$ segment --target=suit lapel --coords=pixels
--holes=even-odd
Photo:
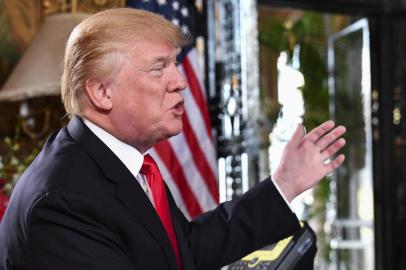
[[[122,203],[137,219],[160,245],[172,270],[177,270],[177,262],[168,237],[162,224],[154,208],[143,190],[134,177],[121,161],[115,155],[99,138],[90,131],[80,118],[74,116],[69,123],[67,128],[69,133],[76,142],[80,144],[99,166],[104,173],[107,179],[117,184],[116,193],[117,197]]]
[[[183,269],[194,270],[196,270],[195,263],[194,265],[193,257],[190,251],[190,247],[188,245],[189,241],[185,238],[185,234],[183,230],[181,225],[176,217],[175,213],[179,210],[173,197],[167,185],[166,188],[168,195],[168,199],[174,228],[177,239],[182,261]]]
[[[137,187],[137,192],[133,192],[135,186],[128,180],[137,181],[131,177],[133,179],[124,179],[128,181],[124,181],[118,185],[116,192],[118,198],[139,221],[144,225],[145,229],[149,231],[151,235],[161,246],[163,253],[165,254],[169,264],[173,270],[178,269],[175,255],[165,230],[154,208],[145,193],[142,189],[138,183],[135,183]]]

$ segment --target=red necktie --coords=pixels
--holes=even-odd
[[[146,176],[148,184],[151,190],[154,202],[154,205],[158,215],[165,229],[175,254],[178,263],[179,269],[182,269],[182,266],[180,254],[176,236],[174,230],[172,221],[169,209],[168,201],[165,187],[163,179],[157,165],[150,155],[145,155],[143,164],[141,168],[140,172]]]

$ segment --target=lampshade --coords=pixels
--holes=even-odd
[[[20,101],[35,97],[60,95],[60,89],[64,51],[69,34],[78,23],[88,16],[87,14],[55,14],[47,17],[34,38],[31,45],[22,57],[6,82],[0,91],[0,101]]]

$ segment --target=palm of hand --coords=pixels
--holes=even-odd
[[[339,155],[333,159],[333,157],[345,144],[345,140],[341,137],[345,132],[345,127],[341,126],[334,128],[334,121],[328,121],[313,129],[310,133],[305,136],[303,127],[299,126],[285,148],[280,164],[273,177],[284,194],[289,201],[304,191],[312,187],[324,177],[342,164],[344,160],[344,155]]]

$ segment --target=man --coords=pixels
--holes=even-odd
[[[187,85],[177,68],[176,57],[180,46],[188,41],[176,27],[158,15],[134,9],[117,9],[101,12],[88,18],[74,29],[67,44],[62,85],[62,96],[66,110],[72,117],[68,126],[50,137],[42,151],[19,180],[0,228],[0,269],[70,269],[134,269],[151,270],[178,269],[191,270],[195,269],[210,270],[227,264],[254,250],[288,236],[299,229],[298,221],[286,202],[312,186],[344,161],[342,154],[326,163],[346,142],[341,138],[345,127],[335,127],[332,121],[326,122],[305,136],[302,126],[298,128],[287,146],[280,166],[272,178],[264,180],[240,198],[223,204],[189,222],[177,208],[169,191],[165,188],[153,161],[146,153],[156,143],[179,133],[182,129],[183,100],[181,92]],[[155,185],[161,185],[161,191],[155,190]]]

